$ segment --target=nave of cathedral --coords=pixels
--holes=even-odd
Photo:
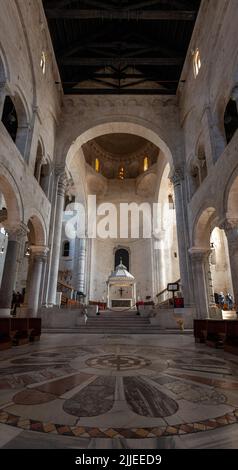
[[[238,442],[238,206],[238,41],[237,37],[238,11],[234,0],[160,0],[147,2],[96,0],[0,0],[0,396],[0,448],[237,448]]]

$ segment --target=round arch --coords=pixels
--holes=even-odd
[[[8,170],[4,165],[0,163],[0,190],[2,193],[6,202],[7,215],[7,219],[6,221],[7,225],[12,226],[16,226],[23,220],[24,216],[23,208],[23,204],[20,192],[14,179],[10,174]]]
[[[32,215],[28,218],[28,225],[30,225],[32,229],[31,232],[31,238],[30,243],[34,245],[41,246],[46,246],[46,238],[47,240],[46,232],[46,228],[43,219],[40,214],[36,214],[34,210]]]
[[[6,55],[0,44],[0,81],[1,83],[5,83],[8,79],[9,82],[10,78],[10,72],[8,64]]]
[[[228,185],[225,196],[225,205],[224,203],[225,209],[225,214],[230,218],[238,219],[238,168],[233,175],[232,174],[231,180],[228,184]]]
[[[193,242],[193,246],[196,248],[210,248],[210,240],[211,230],[215,227],[216,223],[217,215],[216,209],[211,206],[201,210],[194,223],[193,234],[192,238]]]
[[[82,146],[89,141],[102,135],[114,133],[124,133],[128,134],[137,135],[149,141],[161,149],[167,158],[171,166],[173,166],[172,154],[168,146],[165,142],[159,135],[159,134],[150,128],[144,125],[132,122],[126,118],[124,122],[113,121],[109,121],[108,120],[104,123],[98,124],[88,129],[83,131],[76,139],[72,144],[72,139],[66,143],[65,148],[66,161],[66,165],[69,167],[75,155]]]

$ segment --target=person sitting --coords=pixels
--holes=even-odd
[[[228,306],[228,310],[232,310],[234,305],[233,299],[230,293],[227,293],[227,294],[225,299]]]
[[[224,294],[225,293],[221,292],[219,294],[219,304],[220,308],[224,309],[222,308],[224,308],[225,298]]]

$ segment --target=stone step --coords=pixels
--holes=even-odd
[[[150,327],[150,329],[144,329],[146,328],[138,329],[133,329],[128,331],[128,329],[124,330],[110,330],[106,329],[106,330],[100,328],[94,329],[89,329],[86,327],[81,327],[79,328],[74,328],[66,329],[68,328],[43,329],[42,332],[44,334],[91,334],[114,335],[129,335],[129,334],[133,335],[138,334],[138,335],[145,334],[163,334],[161,335],[168,334],[193,335],[193,330],[190,329],[181,331],[178,329],[163,329],[156,327]]]
[[[110,319],[106,320],[107,319],[96,319],[88,318],[87,323],[88,324],[93,324],[93,323],[98,325],[101,324],[109,325],[111,324],[115,324],[122,325],[120,324],[131,325],[129,324],[134,325],[136,324],[141,325],[146,324],[150,324],[150,323],[149,319],[143,319],[139,320],[131,319],[133,320],[118,319],[114,320]]]

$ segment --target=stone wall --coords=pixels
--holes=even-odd
[[[48,28],[44,15],[41,0],[26,2],[22,0],[1,0],[0,57],[1,80],[0,89],[0,109],[2,113],[5,95],[10,95],[13,100],[20,100],[27,117],[27,143],[25,152],[23,156],[10,137],[1,121],[0,124],[0,157],[1,179],[6,181],[12,187],[19,201],[19,218],[27,224],[30,217],[37,216],[43,228],[45,236],[44,243],[47,243],[51,207],[49,200],[34,178],[34,172],[38,141],[41,141],[45,158],[53,163],[55,144],[55,132],[60,110],[61,91],[54,83],[59,77],[49,36]],[[44,50],[46,57],[46,71],[44,76],[40,67],[41,55]],[[8,191],[2,182],[0,189],[3,193]]]

